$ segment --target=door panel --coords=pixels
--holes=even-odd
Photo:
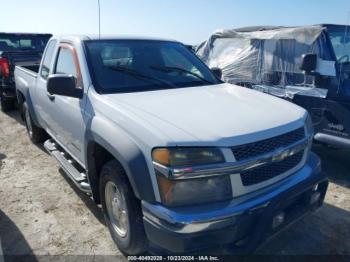
[[[350,117],[349,119],[350,111],[350,101],[341,100],[335,99],[329,98],[331,99],[327,99],[327,109],[324,115],[325,120],[321,128],[323,132],[328,134],[337,136],[349,139],[350,137]]]
[[[84,107],[86,98],[85,93],[82,99],[63,96],[59,95],[47,96],[48,109],[49,115],[49,127],[55,137],[76,160],[82,165],[84,161],[83,148],[83,142],[85,126],[84,123]],[[56,74],[63,74],[76,76],[77,88],[83,89],[83,83],[78,60],[76,52],[73,46],[68,44],[60,44],[55,63],[53,73]]]
[[[322,133],[336,136],[349,139],[350,137],[350,99],[340,99],[340,97],[328,97],[324,99],[320,98],[302,96],[296,95],[292,101],[308,110],[312,117],[315,129],[315,133]]]

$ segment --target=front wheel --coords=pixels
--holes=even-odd
[[[140,201],[135,196],[133,192],[124,170],[116,160],[112,160],[103,166],[100,176],[100,195],[106,223],[113,239],[120,251],[128,255],[135,255],[143,253],[146,249],[147,245],[147,240],[145,234]]]
[[[44,142],[47,138],[47,135],[45,131],[41,128],[37,127],[35,123],[33,122],[28,106],[26,102],[24,102],[23,105],[23,110],[24,118],[28,135],[31,141],[35,144]]]

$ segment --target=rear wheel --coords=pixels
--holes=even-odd
[[[23,105],[23,113],[26,126],[27,132],[31,141],[35,144],[44,142],[47,138],[47,135],[45,131],[41,128],[37,127],[35,123],[33,122],[28,106],[26,102],[24,102]]]
[[[106,223],[113,239],[120,251],[128,255],[134,255],[143,253],[146,249],[147,245],[147,240],[145,234],[143,223],[141,207],[140,201],[135,196],[133,192],[124,170],[116,160],[112,160],[103,166],[100,176],[100,195]]]

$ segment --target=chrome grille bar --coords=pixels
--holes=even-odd
[[[281,161],[288,157],[306,149],[312,140],[312,136],[307,136],[301,140],[290,145],[285,147],[276,149],[273,151],[254,157],[236,162],[208,165],[202,165],[190,167],[178,168],[171,168],[167,167],[155,162],[153,162],[155,169],[161,174],[165,176],[169,179],[189,179],[205,177],[239,173],[250,170],[263,166],[267,164]]]

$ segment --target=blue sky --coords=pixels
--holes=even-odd
[[[125,34],[162,37],[176,39],[193,45],[206,39],[215,30],[221,28],[231,28],[255,25],[299,25],[323,23],[336,23],[340,24],[349,23],[350,9],[350,0],[214,0],[105,0],[101,0],[101,28],[102,34]],[[11,32],[50,32],[56,34],[98,34],[97,0],[4,0],[1,4],[1,14],[0,31]]]

